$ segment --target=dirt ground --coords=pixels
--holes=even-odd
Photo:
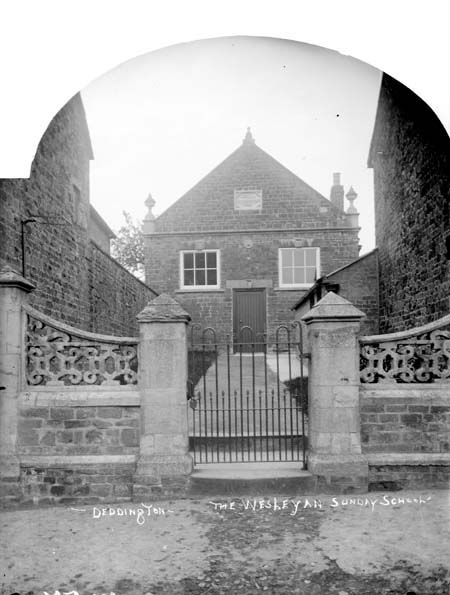
[[[371,493],[365,496],[320,496],[285,498],[265,495],[252,498],[181,500],[154,503],[120,503],[100,506],[55,507],[6,511],[0,513],[0,574],[1,595],[53,595],[57,592],[84,595],[106,595],[247,594],[287,594],[298,593],[306,595],[394,595],[450,595],[450,500],[448,491],[423,491],[419,492]]]

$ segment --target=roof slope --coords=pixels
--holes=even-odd
[[[346,226],[345,214],[334,206],[323,196],[255,144],[249,131],[241,146],[156,219],[155,224],[155,232],[186,231],[208,231],[281,228],[340,227]],[[262,210],[234,210],[234,190],[255,189],[262,191]]]

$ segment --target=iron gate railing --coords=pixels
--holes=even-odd
[[[307,427],[307,373],[302,350],[302,329],[299,322],[288,325],[279,325],[271,342],[263,334],[255,335],[250,327],[241,327],[238,341],[227,338],[225,342],[218,341],[216,332],[211,326],[203,330],[197,325],[192,325],[190,330],[188,398],[190,402],[189,426],[190,434],[190,447],[195,463],[301,461],[306,469]]]

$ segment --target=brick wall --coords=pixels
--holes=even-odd
[[[450,415],[450,396],[446,385],[396,385],[386,385],[375,388],[369,385],[361,385],[361,427],[362,447],[364,453],[379,453],[383,452],[394,453],[450,453],[450,437],[449,433]]]
[[[100,247],[91,241],[88,251],[89,291],[90,317],[90,330],[97,333],[110,334],[122,336],[138,336],[138,328],[136,317],[149,301],[158,295],[124,268]]]
[[[450,312],[449,294],[450,290],[449,258],[450,218],[449,204],[450,188],[450,142],[446,131],[430,108],[412,92],[397,81],[384,74],[381,88],[377,115],[369,162],[374,169],[375,194],[376,242],[379,252],[380,282],[380,332],[389,332],[411,328],[439,318]]]
[[[22,272],[21,221],[35,217],[36,221],[25,225],[25,277],[37,287],[30,295],[30,305],[53,318],[82,329],[109,334],[133,335],[137,331],[135,316],[155,294],[90,241],[89,223],[90,219],[89,190],[89,163],[92,153],[81,97],[77,94],[60,111],[52,121],[40,142],[32,165],[29,179],[0,179],[0,262]]]
[[[249,233],[241,234],[205,234],[201,236],[202,246],[206,249],[219,249],[221,254],[221,290],[186,292],[180,291],[180,250],[195,250],[198,246],[198,237],[187,234],[179,234],[168,237],[154,236],[146,236],[146,263],[147,275],[151,274],[152,284],[158,292],[171,294],[191,316],[193,321],[203,326],[213,326],[222,337],[232,332],[232,288],[227,287],[227,281],[252,280],[256,287],[258,282],[266,282],[267,324],[268,333],[273,334],[275,326],[295,318],[291,310],[301,294],[300,290],[278,290],[278,248],[289,246],[289,241],[309,238],[314,246],[320,246],[322,271],[327,272],[346,264],[354,258],[358,251],[358,242],[357,231],[345,231],[329,230],[308,232],[307,234],[282,232]],[[251,248],[244,247],[247,241],[251,242]]]

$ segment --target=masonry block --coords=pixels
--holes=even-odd
[[[55,420],[70,420],[74,418],[75,414],[74,408],[68,407],[60,407],[56,408],[50,408],[50,419]]]
[[[122,408],[120,407],[112,407],[106,406],[108,407],[97,407],[97,416],[100,418],[121,418],[122,416]]]
[[[121,441],[124,446],[138,446],[139,444],[139,438],[138,433],[136,430],[132,429],[123,429],[121,432],[120,437],[121,435]]]

